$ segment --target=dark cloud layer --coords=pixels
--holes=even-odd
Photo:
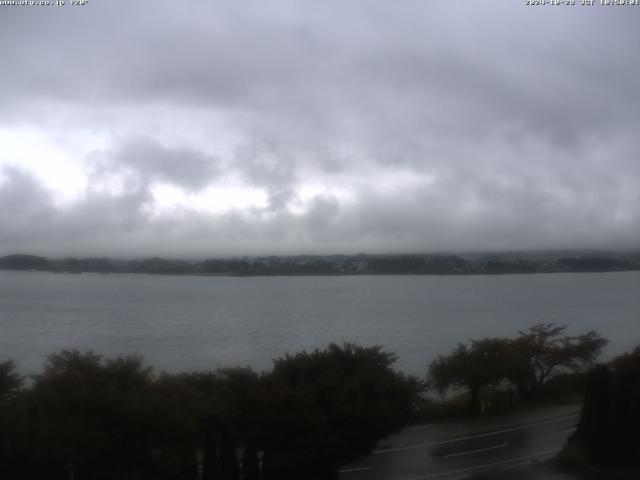
[[[519,2],[431,1],[302,2],[282,0],[269,2],[146,2],[96,1],[84,8],[3,7],[0,13],[0,41],[7,47],[3,53],[0,130],[7,135],[34,129],[47,144],[60,145],[83,171],[87,184],[64,201],[65,181],[47,179],[37,165],[55,162],[57,171],[73,168],[66,160],[43,157],[22,165],[15,150],[0,148],[0,254],[25,249],[46,253],[206,255],[220,253],[447,250],[535,248],[637,248],[640,235],[640,175],[638,127],[640,61],[638,23],[640,7],[527,8]]]

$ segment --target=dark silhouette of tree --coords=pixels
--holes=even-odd
[[[509,363],[510,369],[508,377],[516,385],[521,396],[531,397],[551,378],[559,373],[586,371],[597,358],[608,341],[594,331],[590,331],[585,334],[574,336],[563,335],[567,326],[551,323],[541,323],[531,327],[526,331],[519,331],[519,337],[511,343],[511,356]]]
[[[23,379],[16,371],[15,363],[11,360],[0,362],[0,404],[2,404],[13,398],[19,391],[23,383]]]
[[[224,369],[217,372],[161,375],[154,384],[154,400],[157,414],[170,419],[162,430],[165,436],[162,452],[170,453],[178,448],[192,458],[199,452],[202,456],[202,472],[204,480],[221,479],[237,479],[238,471],[235,447],[258,428],[259,424],[254,415],[256,409],[253,405],[262,401],[257,389],[258,383],[258,375],[249,369]]]
[[[527,331],[521,332],[516,339],[500,338],[487,338],[480,340],[472,340],[469,345],[459,344],[451,354],[439,357],[431,363],[428,374],[429,383],[441,392],[453,387],[464,388],[469,391],[471,412],[478,412],[480,408],[480,392],[482,388],[497,385],[507,380],[516,386],[521,397],[529,398],[535,395],[548,380],[559,374],[582,372],[587,370],[593,363],[601,352],[607,341],[594,331],[575,336],[563,335],[567,327],[553,323],[542,323],[530,327]]]
[[[443,392],[451,387],[466,388],[470,393],[470,409],[473,413],[480,411],[479,393],[483,387],[500,383],[507,375],[506,371],[510,347],[510,340],[501,338],[485,338],[480,340],[472,340],[468,346],[460,343],[451,354],[439,357],[431,363],[428,375],[430,384],[436,387],[439,391]]]
[[[11,360],[0,362],[0,478],[4,477],[3,473],[10,471],[17,465],[24,460],[27,446],[22,433],[24,429],[23,418],[24,405],[20,398],[23,379],[16,371],[15,363]]]
[[[590,463],[596,466],[622,468],[629,467],[640,468],[640,443],[637,438],[640,427],[640,346],[632,353],[623,355],[606,365],[601,365],[591,370],[588,376],[584,403],[577,431],[570,441],[583,448]]]
[[[151,369],[143,366],[140,358],[135,356],[103,360],[101,356],[90,352],[64,351],[58,354],[49,356],[43,374],[36,379],[30,398],[35,410],[32,420],[34,447],[57,468],[67,465],[75,471],[77,477],[92,478],[117,472],[130,475],[147,470],[149,466],[152,440],[152,419],[147,408],[147,392],[152,379]]]
[[[403,376],[392,368],[396,357],[378,347],[367,348],[346,344],[284,357],[275,361],[273,371],[258,374],[249,369],[228,369],[205,373],[156,374],[136,356],[106,358],[91,352],[65,351],[49,356],[42,372],[28,388],[22,389],[11,362],[2,363],[4,400],[0,404],[0,476],[10,480],[26,478],[68,479],[70,475],[86,480],[137,479],[175,480],[196,478],[238,480],[241,470],[245,480],[298,478],[321,479],[337,478],[337,466],[371,450],[379,439],[402,427],[411,415],[421,386],[415,378]]]
[[[417,380],[403,375],[391,368],[397,357],[377,347],[366,348],[347,343],[341,346],[332,343],[327,349],[288,355],[275,361],[273,371],[265,378],[269,417],[266,427],[270,434],[265,461],[265,478],[302,478],[316,472],[323,478],[333,475],[337,466],[370,451],[377,441],[403,426],[411,414],[420,386]]]
[[[260,465],[258,457],[258,452],[255,446],[250,444],[246,448],[244,452],[243,459],[243,480],[260,480]]]

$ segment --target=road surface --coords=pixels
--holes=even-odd
[[[575,411],[551,418],[538,419],[525,424],[515,423],[511,426],[497,424],[500,428],[469,432],[462,434],[459,428],[451,428],[459,434],[451,438],[433,440],[429,438],[428,426],[416,427],[424,429],[423,442],[415,442],[421,438],[420,434],[407,433],[414,443],[406,444],[399,442],[394,445],[382,446],[370,456],[356,463],[343,467],[340,471],[340,480],[420,480],[439,479],[446,480],[466,478],[478,473],[491,479],[491,473],[514,469],[520,469],[527,465],[550,459],[559,451],[575,428],[579,414]],[[434,426],[442,436],[443,425]]]

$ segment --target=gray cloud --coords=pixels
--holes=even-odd
[[[195,1],[188,8],[175,2],[122,2],[115,0],[77,9],[4,8],[0,20],[0,42],[11,47],[3,54],[0,131],[36,128],[64,137],[62,123],[74,131],[97,132],[108,139],[106,148],[86,147],[78,160],[87,165],[88,185],[70,204],[56,201],[56,185],[43,184],[8,156],[0,193],[2,225],[0,253],[26,248],[55,252],[76,249],[92,252],[195,254],[306,251],[392,251],[490,248],[637,247],[640,230],[640,141],[636,131],[640,99],[634,84],[640,73],[638,8],[526,8],[518,2],[404,2],[402,8],[384,1],[348,2],[329,1],[311,5],[289,0],[255,4]],[[195,196],[226,179],[265,193],[266,205],[211,212],[187,205],[155,210],[151,186],[166,183]],[[317,193],[304,192],[316,184],[323,186]],[[110,190],[108,179],[121,186]]]
[[[170,148],[164,147],[148,139],[140,138],[133,138],[118,146],[115,151],[97,152],[94,156],[96,168],[94,176],[111,175],[124,175],[137,185],[148,185],[154,182],[162,182],[175,185],[193,191],[198,191],[208,186],[221,172],[219,168],[217,159],[186,147]]]
[[[265,188],[269,196],[269,207],[276,209],[282,209],[295,195],[293,188],[296,181],[296,164],[291,152],[268,143],[269,142],[255,142],[240,146],[234,154],[235,166],[250,184]]]
[[[0,221],[4,227],[0,231],[0,245],[16,246],[31,242],[38,243],[44,235],[48,233],[47,224],[54,210],[51,204],[52,200],[49,194],[31,175],[16,168],[5,168],[2,172],[5,178],[0,187],[0,216]]]

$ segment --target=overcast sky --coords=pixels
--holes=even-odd
[[[27,252],[49,255],[198,256],[276,253],[336,253],[571,248],[638,248],[640,236],[640,7],[524,6],[524,1],[344,0],[145,1],[92,0],[80,7],[0,6],[0,254]]]

